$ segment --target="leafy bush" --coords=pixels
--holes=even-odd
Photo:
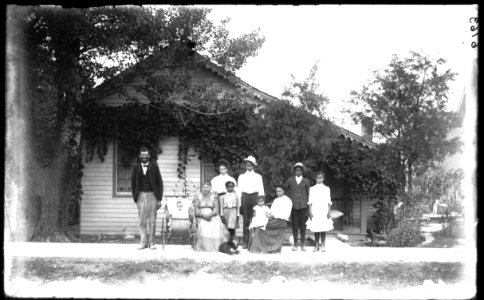
[[[393,208],[389,208],[388,201],[385,197],[380,197],[376,202],[371,205],[376,209],[376,210],[372,217],[374,221],[374,230],[376,233],[387,234],[391,231],[394,226]],[[393,201],[390,202],[394,205]]]
[[[417,245],[422,242],[421,229],[421,212],[417,205],[414,205],[413,203],[406,201],[404,205],[401,218],[397,218],[395,226],[389,233],[386,240],[389,246],[394,247],[413,247]]]
[[[422,240],[420,229],[420,225],[418,225],[412,220],[408,219],[404,219],[396,225],[396,227],[392,230],[390,232],[387,237],[387,242],[389,246],[394,247],[412,247],[418,245]]]

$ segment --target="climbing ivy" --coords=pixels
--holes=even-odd
[[[179,177],[183,177],[189,160],[188,151],[191,146],[202,157],[215,161],[222,155],[237,164],[252,151],[253,143],[248,130],[250,121],[254,117],[254,107],[243,100],[244,95],[236,91],[228,92],[221,97],[217,97],[215,91],[209,91],[202,89],[192,95],[187,93],[183,96],[186,101],[183,105],[179,105],[172,101],[152,101],[147,105],[137,101],[131,101],[119,106],[111,106],[95,103],[91,103],[85,110],[83,135],[86,147],[86,161],[92,160],[95,154],[103,161],[107,151],[107,144],[110,139],[116,138],[119,146],[122,164],[128,164],[138,153],[140,145],[144,145],[150,149],[155,159],[163,151],[159,147],[159,140],[169,136],[179,136],[178,165],[177,169]],[[190,97],[197,97],[197,101],[190,101]]]
[[[370,148],[344,138],[332,142],[330,149],[326,156],[327,162],[327,169],[332,176],[341,181],[346,183],[350,190],[350,195],[353,199],[368,200],[373,202],[373,205],[377,210],[373,216],[375,223],[375,231],[380,232],[387,232],[391,231],[393,207],[396,203],[397,195],[401,186],[393,169],[392,161],[388,158],[392,156],[387,153],[388,149],[383,145],[379,145],[375,148]]]
[[[157,147],[159,138],[172,134],[176,134],[177,127],[173,126],[174,120],[172,114],[163,114],[164,110],[161,106],[157,109],[136,103],[127,103],[117,107],[93,103],[87,107],[85,111],[84,128],[83,132],[87,150],[86,161],[92,160],[95,153],[103,161],[107,151],[107,143],[110,138],[116,138],[121,150],[121,160],[123,164],[128,164],[132,158],[137,156],[140,146],[144,145],[150,149],[155,156],[158,154]]]
[[[316,171],[323,170],[339,181],[347,184],[350,188],[351,197],[372,200],[377,209],[376,218],[377,231],[383,231],[391,218],[390,208],[395,200],[399,187],[393,171],[389,154],[384,154],[384,149],[379,146],[374,150],[359,143],[339,136],[330,123],[293,106],[287,101],[276,101],[266,104],[259,114],[254,113],[255,106],[243,101],[248,97],[239,91],[221,91],[205,86],[185,86],[180,78],[176,81],[181,84],[176,89],[178,100],[174,101],[170,96],[174,89],[167,93],[161,84],[170,78],[159,78],[147,81],[147,85],[137,90],[146,96],[149,102],[132,99],[120,106],[114,106],[92,103],[84,110],[84,128],[83,135],[87,151],[86,160],[91,160],[95,154],[103,160],[107,152],[107,142],[116,137],[123,163],[129,163],[132,158],[137,156],[140,145],[148,146],[155,156],[163,151],[159,147],[159,140],[169,136],[179,136],[179,142],[177,171],[180,178],[185,176],[186,166],[189,161],[188,151],[191,147],[203,158],[215,162],[221,158],[227,159],[236,169],[247,155],[255,155],[258,161],[257,171],[262,174],[268,196],[272,195],[274,186],[281,183],[290,176],[294,162],[301,161],[306,165],[306,175],[313,176]]]

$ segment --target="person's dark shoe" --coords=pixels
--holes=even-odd
[[[137,249],[137,250],[141,250],[145,249],[149,247],[148,245],[140,245]]]

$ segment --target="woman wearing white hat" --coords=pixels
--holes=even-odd
[[[242,248],[246,250],[248,245],[249,239],[249,228],[253,213],[253,207],[257,204],[257,200],[259,196],[265,196],[263,183],[262,176],[254,171],[254,167],[257,166],[256,160],[253,156],[249,156],[245,159],[246,167],[246,172],[239,176],[237,185],[238,187],[237,191],[241,200],[243,219],[243,243]]]

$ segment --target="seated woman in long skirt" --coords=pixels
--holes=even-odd
[[[196,228],[195,242],[193,248],[197,251],[218,251],[221,244],[228,241],[229,237],[229,233],[224,224],[223,224],[219,215],[219,211],[217,195],[211,192],[211,184],[207,182],[202,185],[202,194],[196,199],[194,204],[196,225],[197,229]]]
[[[284,195],[284,188],[281,186],[276,186],[276,192],[277,198],[274,200],[268,215],[269,220],[264,231],[260,228],[256,228],[250,238],[248,250],[252,253],[280,253],[285,237],[285,232],[292,208],[292,203],[291,199]]]

